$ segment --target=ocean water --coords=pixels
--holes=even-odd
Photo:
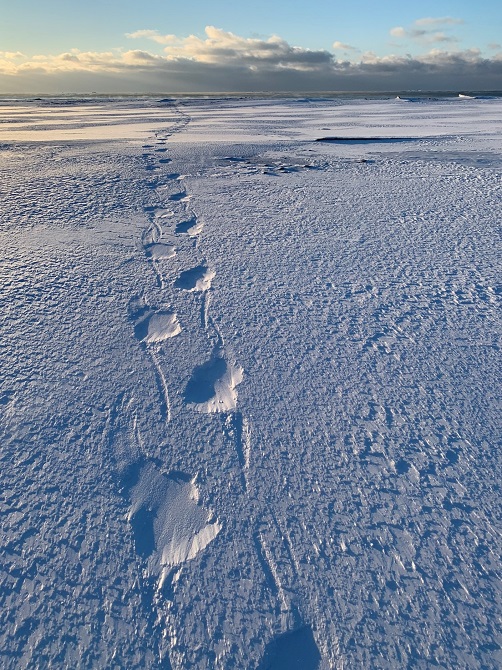
[[[357,100],[361,99],[376,100],[384,100],[399,97],[422,101],[438,99],[457,98],[460,94],[481,99],[502,97],[502,90],[479,91],[475,90],[454,91],[448,90],[432,91],[418,90],[390,90],[381,92],[373,91],[265,91],[237,92],[188,93],[166,92],[160,92],[141,94],[109,94],[105,92],[79,93],[63,92],[57,95],[35,94],[0,94],[0,101],[12,101],[16,100],[38,102],[63,101],[74,102],[131,100],[181,100],[189,98],[198,99],[278,99],[318,100],[322,99],[331,100]]]

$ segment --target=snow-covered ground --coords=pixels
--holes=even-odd
[[[498,668],[502,665],[500,557],[500,232],[502,100],[370,101],[221,99],[168,101],[143,100],[8,102],[0,106],[1,276],[1,427],[0,659],[3,668],[138,668],[280,670],[408,668]]]

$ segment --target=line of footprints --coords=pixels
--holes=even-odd
[[[174,287],[182,291],[201,293],[203,322],[208,338],[213,344],[212,352],[207,361],[194,369],[184,393],[184,401],[200,412],[230,412],[236,408],[237,398],[236,386],[242,381],[242,367],[228,362],[225,356],[224,341],[216,324],[209,314],[211,284],[216,274],[206,263],[182,271],[174,282]],[[166,418],[170,419],[170,406],[165,379],[157,364],[156,348],[180,333],[183,328],[172,308],[154,309],[138,301],[131,305],[132,316],[136,320],[135,335],[146,347],[156,365],[164,389]],[[165,240],[163,227],[175,214],[172,207],[168,209],[161,205],[147,208],[149,223],[142,235],[142,244],[145,252],[152,264],[160,288],[164,288],[165,281],[162,271],[162,264],[177,255],[175,244]],[[176,193],[168,195],[168,203],[183,215],[174,230],[174,237],[187,236],[194,239],[196,246],[204,225],[189,208],[190,196],[182,189]],[[183,174],[162,174],[162,178],[149,183],[161,197],[163,189],[169,191],[170,181],[182,182]],[[167,155],[167,148],[144,145],[144,149],[154,149],[154,154]],[[143,154],[151,171],[157,166],[150,159],[153,154]],[[158,145],[163,145],[166,139],[158,139]],[[169,159],[164,157],[160,159],[164,165]]]
[[[199,506],[195,479],[182,473],[166,473],[155,461],[142,459],[134,464],[136,475],[128,493],[131,505],[129,515],[138,554],[147,561],[147,574],[157,580],[157,587],[161,589],[166,579],[171,582],[182,565],[203,550],[219,533],[221,525],[212,512]],[[232,438],[240,465],[243,490],[247,489],[246,471],[249,464],[250,436],[248,421],[237,410],[237,386],[243,379],[243,368],[228,360],[222,334],[209,312],[212,282],[216,273],[206,262],[180,272],[173,285],[176,290],[199,293],[201,297],[201,319],[211,350],[206,362],[194,368],[183,394],[184,405],[198,412],[221,413],[224,432]],[[157,137],[155,144],[143,145],[146,170],[153,178],[147,184],[159,197],[160,204],[147,207],[148,224],[142,234],[141,245],[153,268],[161,291],[166,286],[163,271],[165,263],[176,256],[176,240],[191,239],[197,249],[203,224],[190,208],[190,197],[183,188],[173,194],[173,185],[182,186],[184,175],[166,172],[164,167],[170,163],[166,141],[172,132],[179,132],[189,120],[180,112],[181,118],[170,132]],[[149,307],[140,296],[130,302],[130,315],[134,323],[134,333],[150,357],[155,368],[162,401],[161,412],[167,424],[171,421],[171,407],[168,384],[158,358],[159,354],[172,338],[180,334],[183,327],[172,307]],[[177,215],[178,223],[172,222]]]
[[[158,607],[159,617],[166,616],[170,654],[177,654],[176,641],[181,635],[174,596],[183,565],[197,556],[221,533],[222,524],[213,511],[200,505],[197,478],[182,472],[167,472],[159,461],[148,457],[144,454],[129,465],[129,483],[126,487],[130,505],[128,519],[133,532],[137,554],[144,562],[144,573],[147,581],[155,585],[153,602]],[[210,353],[204,363],[194,368],[184,390],[183,399],[186,407],[199,412],[220,414],[223,433],[235,450],[239,466],[242,491],[247,494],[250,489],[248,481],[251,456],[251,432],[248,419],[237,409],[237,387],[243,379],[243,369],[229,359],[224,339],[216,321],[210,316],[211,285],[216,273],[205,261],[181,271],[171,285],[176,290],[200,294],[201,323],[210,346]],[[163,166],[170,164],[166,142],[169,135],[182,129],[190,120],[178,109],[179,119],[170,132],[158,138],[154,145],[143,145],[147,172],[154,177],[147,185],[159,196],[160,204],[146,208],[149,222],[142,234],[141,245],[154,270],[160,291],[166,286],[163,270],[176,255],[176,242],[190,240],[197,250],[203,225],[190,206],[190,197],[182,187],[177,192],[173,185],[182,186],[184,175],[164,172]],[[158,358],[171,339],[181,334],[183,326],[171,306],[150,308],[140,297],[130,302],[130,315],[134,322],[134,334],[150,357],[156,372],[162,403],[161,411],[166,423],[172,421],[168,384]],[[286,555],[293,556],[290,537],[278,526],[278,534],[282,539],[278,546],[282,556],[281,569],[275,558],[270,538],[265,535],[261,521],[255,524],[253,535],[259,562],[262,566],[267,583],[271,582],[280,604],[282,629],[298,628],[298,611],[288,595],[288,585],[294,582],[297,575],[294,559],[288,569]]]

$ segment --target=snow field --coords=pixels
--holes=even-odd
[[[83,114],[81,143],[68,142],[63,124],[38,145],[10,140],[0,151],[4,208],[1,224],[4,258],[1,298],[5,322],[1,398],[5,430],[1,457],[4,482],[2,648],[5,667],[252,668],[495,668],[499,666],[500,566],[497,483],[499,478],[499,310],[500,102],[470,100],[431,102],[231,101],[188,101],[146,112],[164,121],[139,144],[129,125],[131,111],[116,110],[129,141],[96,142],[96,116]],[[389,142],[314,142],[322,136],[389,137]]]

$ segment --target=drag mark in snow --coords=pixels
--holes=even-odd
[[[216,339],[216,345],[219,349],[223,349],[225,344],[224,339],[218,326],[215,321],[212,317],[208,315],[207,318],[207,324],[212,327],[215,333]],[[207,331],[209,337],[209,328],[208,326]]]
[[[202,328],[207,331],[208,325],[208,315],[211,297],[211,292],[205,292],[202,294],[201,313],[201,318]]]
[[[174,245],[157,242],[155,243],[149,244],[144,247],[146,255],[150,260],[155,273],[156,274],[158,286],[162,289],[165,287],[164,276],[159,266],[159,262],[171,259],[176,255],[176,249]]]
[[[269,509],[268,513],[261,515],[254,534],[254,540],[258,560],[263,570],[266,581],[272,592],[278,598],[280,609],[281,629],[286,630],[298,627],[301,620],[295,602],[295,596],[300,573],[299,564],[294,552],[289,532],[282,527],[273,509]]]
[[[293,569],[293,575],[297,580],[299,572],[299,564],[294,551],[290,535],[288,529],[282,527],[277,517],[272,512],[272,517],[276,526],[278,534],[278,537],[282,538],[284,547],[287,553],[288,561],[291,565]]]
[[[142,242],[145,247],[159,242],[162,236],[162,229],[155,219],[154,219],[145,230],[142,235]]]
[[[161,413],[165,419],[166,424],[171,421],[171,406],[168,388],[166,379],[158,360],[153,350],[148,350],[151,357],[157,373],[159,384],[160,389],[162,393],[164,400],[164,408],[162,408]]]
[[[211,293],[209,290],[203,292],[202,296],[201,311],[201,318],[202,326],[206,332],[208,338],[214,340],[214,351],[218,351],[223,352],[225,343],[220,330],[213,318],[209,314],[209,309],[211,301]],[[215,332],[211,334],[211,328]]]
[[[244,469],[248,471],[251,457],[251,432],[249,422],[247,418],[243,416],[242,421],[243,450],[244,462]]]
[[[273,572],[268,562],[266,553],[264,549],[263,543],[259,532],[254,532],[253,538],[256,550],[258,561],[264,574],[266,583],[272,592],[274,596],[278,595],[279,589],[274,577]]]
[[[157,283],[159,287],[159,288],[164,289],[165,286],[164,277],[158,266],[158,264],[156,261],[152,260],[152,265],[154,269],[155,274],[157,278]]]
[[[249,423],[246,417],[243,416],[241,412],[237,411],[231,415],[228,415],[226,419],[226,428],[232,435],[234,439],[238,458],[241,470],[244,491],[247,492],[249,487],[247,478],[250,460],[251,444],[251,437]]]
[[[249,423],[248,419],[238,412],[234,416],[234,422],[236,429],[236,447],[238,452],[242,470],[242,476],[244,483],[244,489],[247,493],[249,489],[248,475],[251,453],[251,436]]]
[[[182,331],[176,315],[172,311],[162,310],[151,312],[143,305],[142,310],[146,311],[146,317],[143,312],[141,320],[137,322],[134,331],[137,338],[144,345],[152,360],[156,373],[157,382],[162,399],[161,414],[168,424],[171,419],[171,407],[167,382],[152,345],[157,345],[177,335]]]
[[[141,434],[138,423],[138,420],[136,412],[133,415],[133,433],[135,440],[138,445],[141,452],[144,453],[145,451],[144,443]]]
[[[144,449],[137,428],[137,418],[133,398],[127,396],[125,392],[120,392],[116,400],[108,411],[108,413],[104,435],[108,436],[109,441],[109,445],[113,452],[114,459],[117,470],[122,475],[130,465],[141,457]],[[131,425],[131,415],[132,417],[132,428]]]
[[[258,531],[255,535],[255,543],[260,561],[269,585],[274,593],[278,595],[281,605],[281,612],[289,612],[291,608],[288,604],[286,596],[279,575],[279,571],[271,552],[261,534]]]
[[[248,488],[245,469],[245,457],[243,449],[243,418],[241,413],[237,411],[236,413],[226,415],[223,422],[223,430],[234,442],[241,472],[241,478],[243,491],[246,493]]]

